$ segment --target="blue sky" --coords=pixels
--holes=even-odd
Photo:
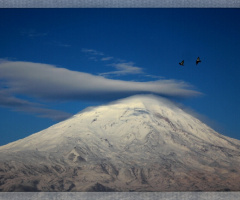
[[[152,93],[168,97],[184,105],[187,109],[197,114],[205,122],[220,133],[240,140],[240,125],[239,121],[240,105],[240,79],[238,78],[240,71],[238,60],[240,56],[240,9],[171,9],[0,9],[0,16],[0,130],[1,136],[0,145],[6,144],[46,128],[76,113],[89,106],[96,106],[118,98],[140,93]],[[196,66],[195,62],[198,55],[203,61]],[[184,67],[177,64],[183,60],[185,61]]]

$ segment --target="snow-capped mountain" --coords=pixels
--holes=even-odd
[[[6,191],[199,191],[239,190],[240,172],[240,141],[221,135],[197,119],[166,99],[150,95],[138,95],[114,102],[110,104],[86,109],[70,118],[23,139],[0,147],[0,191]]]

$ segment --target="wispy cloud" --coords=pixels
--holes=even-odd
[[[92,55],[95,55],[104,56],[104,53],[103,53],[99,51],[93,50],[95,49],[90,49],[82,48],[82,52],[88,53]]]
[[[117,70],[115,71],[107,72],[99,74],[100,75],[118,75],[135,74],[143,74],[143,72],[142,68],[136,66],[135,67],[133,62],[129,62],[125,63],[117,63],[109,64],[109,65],[114,67]]]
[[[105,57],[101,58],[101,61],[108,61],[114,59],[113,57]]]
[[[155,79],[164,79],[164,77],[163,76],[151,75],[147,74],[144,76],[149,77]]]
[[[97,62],[97,61],[108,62],[107,65],[105,62],[105,65],[113,67],[114,70],[107,72],[99,73],[100,76],[104,76],[104,77],[108,76],[108,77],[113,75],[116,76],[127,75],[140,74],[141,76],[150,78],[155,79],[161,79],[164,77],[153,75],[151,75],[144,72],[143,68],[137,66],[136,67],[134,62],[129,62],[125,60],[115,58],[111,56],[107,55],[106,55],[102,52],[92,49],[89,49],[83,48],[82,51],[83,52],[87,54],[89,59],[94,61]]]
[[[54,120],[59,121],[66,119],[72,116],[72,114],[57,110],[45,108],[44,105],[37,103],[30,102],[25,100],[14,97],[13,94],[9,94],[11,93],[4,91],[6,90],[0,90],[0,106],[10,108],[15,111],[20,111],[29,113],[34,114],[40,117],[49,118]]]
[[[45,108],[41,107],[27,106],[25,107],[17,108],[16,111],[20,111],[29,113],[39,116],[37,117],[45,118],[49,118],[56,121],[61,121],[71,117],[72,115],[72,114],[57,110]]]
[[[100,61],[104,61],[104,57],[105,57],[104,53],[101,52],[93,49],[90,49],[82,48],[82,52],[87,54],[88,58],[89,59],[95,61],[95,62]]]

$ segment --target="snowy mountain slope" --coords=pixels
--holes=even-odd
[[[166,99],[150,95],[136,95],[110,104],[86,109],[71,118],[21,140],[0,147],[0,174],[1,180],[0,189],[4,191],[24,191],[28,190],[53,191],[162,191],[222,190],[239,190],[240,170],[239,172],[240,158],[240,141],[219,134],[197,119],[184,111]]]

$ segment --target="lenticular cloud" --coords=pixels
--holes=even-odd
[[[115,98],[120,98],[131,95],[145,93],[149,93],[166,96],[177,97],[189,97],[198,95],[202,93],[190,89],[192,86],[182,81],[172,80],[162,80],[147,82],[138,82],[118,80],[108,79],[104,77],[76,71],[72,71],[65,68],[59,68],[53,65],[28,62],[17,62],[8,61],[0,63],[0,82],[3,86],[5,91],[13,95],[20,94],[29,95],[37,98],[51,100],[106,100],[111,100]]]

